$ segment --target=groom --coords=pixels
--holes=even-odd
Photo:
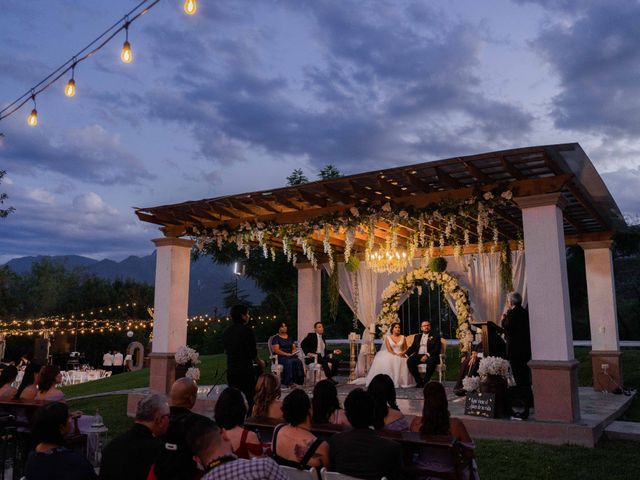
[[[430,380],[437,366],[440,362],[441,344],[441,338],[439,334],[435,333],[431,333],[431,325],[429,320],[423,320],[421,323],[421,329],[422,333],[415,336],[412,344],[406,352],[408,369],[416,381],[416,388],[421,388]],[[426,373],[423,381],[418,370],[418,364],[426,364]]]

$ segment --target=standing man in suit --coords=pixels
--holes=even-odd
[[[328,359],[326,352],[326,342],[324,336],[324,325],[320,322],[314,323],[314,332],[309,333],[301,342],[301,347],[306,357],[306,363],[311,363],[312,359],[307,356],[313,354],[317,354],[317,362],[322,365],[323,370],[328,380],[334,383],[338,383],[333,378],[338,372],[339,359],[335,358],[335,355],[340,355],[342,350],[336,349],[331,352],[334,356]]]
[[[431,325],[429,320],[423,320],[421,323],[421,334],[415,336],[412,344],[406,352],[408,369],[416,381],[416,388],[422,388],[425,384],[429,382],[437,366],[440,362],[441,344],[441,338],[439,334],[431,332]],[[418,364],[426,364],[426,372],[424,380],[421,377],[418,368]]]
[[[249,318],[249,311],[247,306],[241,305],[236,305],[231,308],[230,313],[232,324],[223,332],[223,343],[227,358],[227,379],[228,385],[237,388],[243,392],[249,405],[249,412],[253,406],[256,378],[256,373],[253,366],[254,360],[262,370],[265,366],[264,361],[258,358],[256,342],[253,331],[248,324]]]

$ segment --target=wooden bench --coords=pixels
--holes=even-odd
[[[427,447],[447,450],[454,459],[463,458],[461,445],[454,437],[446,435],[426,435],[415,432],[383,430],[378,430],[378,436],[394,440],[401,444],[404,456],[405,472],[410,478],[416,478],[429,477],[456,480],[462,478],[462,472],[470,461],[456,462],[455,470],[444,472],[421,467],[413,465],[413,456],[423,448]],[[245,427],[255,431],[262,443],[271,443],[273,432],[276,426],[284,422],[284,420],[265,417],[250,417],[245,422]],[[337,433],[350,430],[349,426],[330,424],[311,424],[311,432],[317,437],[327,439]]]

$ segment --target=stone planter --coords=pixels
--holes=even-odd
[[[507,397],[508,384],[506,379],[499,375],[488,375],[483,377],[482,378],[480,384],[480,393],[494,394],[495,398],[495,413],[497,417],[509,416]]]

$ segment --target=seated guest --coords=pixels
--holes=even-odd
[[[205,473],[202,480],[288,480],[288,477],[272,459],[267,457],[250,460],[237,458],[232,452],[232,446],[225,432],[218,428],[213,421],[205,417],[195,422],[190,429],[186,439],[188,447],[193,452],[201,468]]]
[[[40,375],[41,365],[32,361],[26,366],[21,383],[17,390],[14,398],[27,401],[31,401],[35,399],[35,397],[38,392],[37,384],[39,383]]]
[[[312,423],[317,424],[325,424],[327,423],[345,425],[349,424],[340,405],[335,384],[328,380],[322,380],[316,384],[313,391],[312,406]]]
[[[61,384],[62,380],[62,375],[58,366],[52,365],[46,365],[40,372],[38,386],[38,392],[34,398],[35,400],[58,401],[64,401],[65,396],[63,392],[56,388],[57,385]]]
[[[169,424],[170,410],[166,399],[163,395],[151,394],[140,400],[137,406],[134,424],[128,431],[113,439],[103,450],[100,471],[100,478],[104,480],[131,480],[146,479],[151,466],[159,454],[162,444],[158,438],[165,434]]]
[[[300,359],[297,353],[297,348],[288,334],[288,325],[284,322],[280,322],[279,327],[278,334],[272,337],[271,344],[271,348],[278,357],[278,363],[283,365],[282,384],[286,386],[293,384],[302,385],[304,382],[304,368]]]
[[[197,401],[197,384],[189,377],[182,377],[175,381],[171,388],[169,399],[170,412],[169,423],[166,434],[160,439],[163,446],[153,467],[153,473],[158,480],[189,480],[200,477],[192,452],[186,447],[186,435],[191,425],[200,415],[191,411]]]
[[[2,400],[9,399],[14,397],[17,391],[12,385],[16,378],[18,373],[18,369],[14,365],[9,365],[4,368],[0,374],[0,399]]]
[[[411,426],[411,430],[429,435],[450,435],[456,438],[463,445],[463,453],[466,458],[473,458],[474,445],[462,421],[449,415],[447,396],[443,385],[437,382],[430,382],[423,388],[424,400],[422,417],[415,417]],[[453,458],[450,452],[434,447],[423,447],[414,460],[415,465],[427,467],[433,469],[444,471],[454,470],[458,459]],[[464,473],[464,478],[470,478],[470,467]]]
[[[278,419],[282,419],[282,402],[280,401],[281,391],[280,384],[277,377],[270,373],[266,373],[259,376],[256,383],[255,392],[254,403],[252,412],[252,416],[257,417],[265,417]]]
[[[396,394],[393,380],[387,374],[378,374],[372,379],[366,391],[373,397],[375,404],[375,409],[374,428],[379,429],[394,430],[398,431],[409,430],[409,422],[399,409],[396,402]]]
[[[55,402],[38,409],[34,414],[32,432],[35,449],[28,456],[25,471],[25,477],[30,480],[89,480],[97,478],[92,466],[85,457],[64,447],[64,437],[69,433],[71,428],[68,407],[62,403]]]
[[[255,432],[243,428],[244,421],[246,417],[248,407],[245,399],[241,391],[232,387],[228,387],[221,394],[216,403],[214,416],[217,424],[227,436],[231,442],[233,453],[240,458],[250,459],[255,457],[262,456],[262,446]]]
[[[353,430],[336,434],[329,439],[330,453],[330,462],[334,471],[366,480],[378,480],[383,476],[393,480],[402,479],[402,449],[399,443],[392,440],[380,437],[370,428],[374,422],[375,405],[372,396],[361,388],[350,391],[345,401],[345,412]]]
[[[339,361],[337,358],[328,358],[327,353],[340,356],[341,352],[339,349],[327,352],[326,347],[326,342],[324,336],[324,325],[320,322],[314,323],[314,332],[309,333],[301,342],[301,347],[307,358],[305,363],[311,363],[314,359],[308,356],[315,354],[317,357],[317,362],[322,365],[323,370],[328,380],[335,382],[332,378],[338,373]]]
[[[306,393],[301,389],[295,389],[284,398],[283,405],[283,415],[287,424],[278,425],[274,430],[272,441],[273,458],[278,464],[303,469],[329,467],[329,448],[326,442],[316,437],[310,432],[311,426],[311,403]]]

